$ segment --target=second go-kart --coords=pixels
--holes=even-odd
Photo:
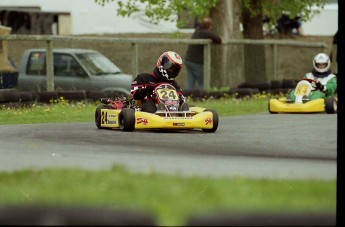
[[[104,104],[97,107],[95,113],[95,120],[96,126],[100,129],[119,129],[123,131],[132,131],[142,129],[164,129],[183,130],[200,129],[204,132],[212,133],[216,131],[218,127],[219,119],[216,110],[199,107],[189,107],[186,102],[181,105],[175,88],[171,84],[166,83],[155,84],[154,95],[154,99],[157,106],[157,110],[155,113],[151,113],[142,111],[142,107],[139,101],[124,96],[113,99],[107,98],[102,98],[101,101]]]
[[[315,86],[316,81],[309,79],[303,79],[297,83],[294,93],[296,97],[294,101],[290,100],[285,97],[277,99],[270,99],[268,105],[268,109],[269,113],[273,114],[278,113],[313,113],[322,112],[331,113],[337,113],[337,100],[334,96],[330,96],[325,98],[319,98],[311,100],[310,98],[310,94],[317,89]]]

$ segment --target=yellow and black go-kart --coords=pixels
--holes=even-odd
[[[316,81],[309,79],[304,79],[297,83],[294,93],[296,98],[293,103],[289,98],[284,97],[277,99],[270,99],[268,105],[268,109],[269,113],[273,114],[278,113],[311,113],[324,112],[332,114],[333,113],[337,113],[337,101],[336,97],[332,96],[324,98],[321,98],[310,100],[309,96],[313,90],[317,89],[313,85]]]
[[[165,83],[155,84],[153,95],[157,109],[156,113],[143,112],[141,106],[135,99],[124,97],[118,97],[114,99],[102,98],[101,101],[104,104],[97,107],[95,113],[95,120],[96,126],[100,129],[104,129],[108,128],[115,129],[119,129],[123,131],[132,131],[142,129],[186,130],[201,129],[203,132],[212,133],[216,131],[218,127],[219,119],[217,112],[212,109],[208,109],[200,107],[189,107],[187,103],[180,104],[179,98],[175,88],[171,84]]]

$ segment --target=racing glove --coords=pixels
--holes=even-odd
[[[323,91],[324,89],[324,85],[321,84],[320,81],[316,81],[315,85],[318,90]]]
[[[145,87],[145,91],[147,95],[148,95],[152,94],[155,88],[154,86],[150,85],[149,85]]]

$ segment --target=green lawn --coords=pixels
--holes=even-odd
[[[221,211],[230,213],[259,212],[280,213],[315,212],[336,213],[336,180],[325,181],[321,180],[267,180],[236,178],[216,178],[175,176],[158,174],[153,172],[149,174],[132,173],[119,166],[107,171],[88,171],[77,169],[62,169],[24,170],[8,173],[0,172],[0,196],[0,204],[46,204],[111,208],[115,209],[119,208],[130,209],[147,212],[153,217],[159,225],[182,225],[186,223],[187,219],[193,215],[204,214],[215,214]]]

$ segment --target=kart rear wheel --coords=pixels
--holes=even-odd
[[[210,129],[201,129],[205,132],[209,133],[213,133],[217,130],[219,122],[219,118],[217,112],[215,110],[211,109],[207,109],[205,110],[204,111],[204,112],[208,112],[206,111],[212,112],[213,117],[212,121],[213,119],[213,127]]]
[[[326,113],[333,114],[333,113],[337,113],[337,101],[332,95],[331,97],[325,98],[325,109]]]
[[[125,131],[134,131],[135,127],[135,113],[134,109],[128,108],[123,108],[119,115],[119,126],[120,130]]]
[[[95,122],[96,126],[100,129],[104,129],[104,127],[101,127],[101,119],[102,121],[101,113],[101,109],[112,109],[112,107],[108,105],[101,105],[97,107],[95,113]]]

